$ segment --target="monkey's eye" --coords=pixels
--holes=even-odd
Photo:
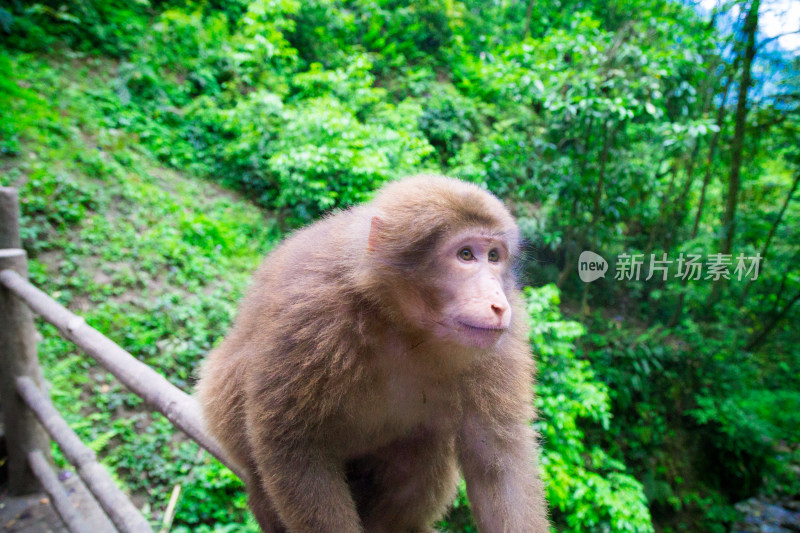
[[[470,248],[464,248],[460,249],[457,255],[461,260],[466,261],[470,261],[474,259],[474,256]]]
[[[500,257],[499,253],[497,249],[491,249],[488,255],[488,260],[491,262],[499,262],[500,258]]]

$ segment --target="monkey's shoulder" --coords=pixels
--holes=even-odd
[[[357,267],[358,258],[366,246],[367,236],[355,216],[355,209],[341,212],[325,218],[295,232],[267,254],[253,276],[248,293],[242,303],[243,308],[254,307],[261,314],[277,311],[284,314],[293,310],[295,303],[307,303],[318,308],[335,306],[348,294],[352,293],[353,273]]]
[[[341,263],[340,258],[344,257],[345,262],[350,262],[350,257],[342,254],[358,248],[365,248],[369,227],[363,217],[364,207],[356,207],[331,214],[309,225],[294,231],[266,256],[261,267],[289,267],[280,269],[289,275],[293,275],[303,270],[298,268],[319,262],[325,265]]]

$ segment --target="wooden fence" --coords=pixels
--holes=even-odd
[[[160,413],[244,480],[243,474],[225,455],[217,442],[206,430],[196,401],[84,321],[28,282],[27,256],[21,245],[18,198],[16,189],[0,187],[0,406],[2,410],[7,448],[10,491],[18,495],[43,488],[49,495],[56,511],[71,532],[94,533],[76,511],[52,469],[50,454],[50,438],[55,441],[117,530],[123,533],[152,533],[151,527],[131,501],[113,482],[92,451],[82,443],[51,403],[38,362],[32,311],[57,328],[62,335],[79,347],[133,392],[140,396],[150,408]]]

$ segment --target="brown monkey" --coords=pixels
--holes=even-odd
[[[445,177],[419,176],[386,185],[371,203],[336,213],[294,234],[268,256],[256,275],[230,333],[204,364],[198,392],[210,430],[250,476],[246,481],[250,507],[265,532],[322,533],[427,533],[454,500],[459,470],[463,473],[475,519],[482,533],[547,532],[546,502],[538,473],[536,439],[531,427],[533,370],[522,304],[510,262],[518,250],[518,229],[502,202],[479,187]]]

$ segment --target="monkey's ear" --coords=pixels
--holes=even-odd
[[[373,216],[371,220],[367,248],[368,251],[376,251],[382,248],[382,243],[385,238],[385,222],[377,216]]]

